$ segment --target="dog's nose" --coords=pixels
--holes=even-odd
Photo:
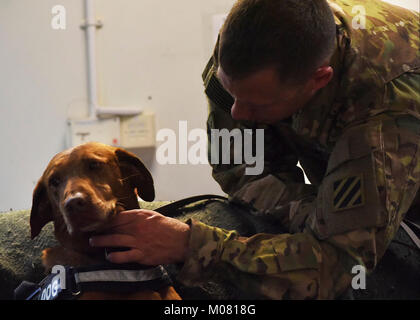
[[[71,196],[65,201],[64,206],[65,210],[70,213],[80,211],[86,209],[87,203],[85,196],[81,193],[79,192]]]

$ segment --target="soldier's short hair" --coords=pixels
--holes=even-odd
[[[281,80],[291,83],[297,83],[306,80],[326,59],[330,57],[335,47],[336,26],[332,12],[326,0],[239,0],[230,11],[222,28],[219,47],[218,62],[225,73],[233,79],[243,78],[258,70],[267,67],[273,67],[277,68]]]

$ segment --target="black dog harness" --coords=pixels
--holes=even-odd
[[[52,273],[45,278],[38,284],[23,281],[15,290],[15,300],[68,300],[77,299],[82,293],[92,291],[123,293],[131,293],[144,290],[158,290],[173,284],[166,271],[161,265],[153,267],[146,266],[142,266],[138,264],[124,264],[122,265],[110,264],[108,265],[92,266],[76,268],[58,265],[53,268]]]

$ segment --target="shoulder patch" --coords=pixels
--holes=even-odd
[[[334,212],[340,211],[357,207],[364,205],[364,196],[363,175],[355,175],[337,180],[333,183],[333,208]]]

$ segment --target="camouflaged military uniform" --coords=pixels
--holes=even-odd
[[[191,220],[191,238],[188,258],[185,263],[180,278],[187,285],[206,280],[214,270],[223,270],[230,279],[244,290],[252,290],[268,298],[280,299],[284,298],[301,299],[308,298],[329,299],[337,297],[349,287],[352,277],[351,270],[354,265],[363,265],[371,272],[380,260],[409,208],[419,201],[418,191],[420,183],[420,85],[419,14],[378,1],[338,0],[330,3],[337,23],[337,48],[331,62],[335,73],[331,83],[317,93],[310,103],[290,119],[270,126],[234,121],[229,113],[234,100],[222,87],[216,77],[217,53],[211,59],[203,75],[209,102],[208,129],[265,128],[265,165],[263,174],[256,176],[244,176],[245,165],[213,165],[213,176],[232,200],[247,205],[257,214],[275,216],[290,230],[289,234],[257,234],[249,238],[240,237],[236,232],[213,227]],[[355,5],[363,5],[366,10],[366,29],[352,29],[353,9]],[[302,172],[296,165],[299,160],[312,184],[305,186]]]

